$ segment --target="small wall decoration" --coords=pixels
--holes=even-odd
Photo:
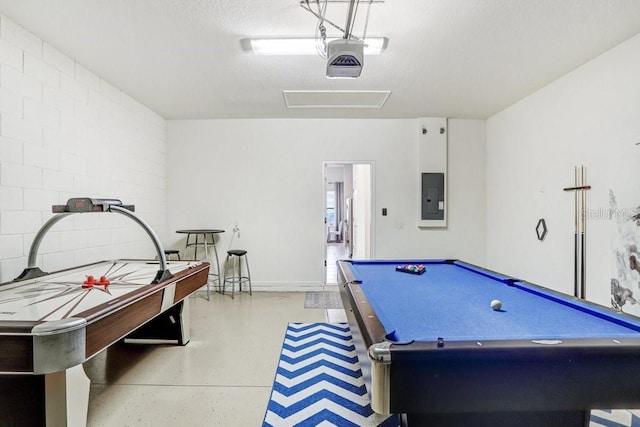
[[[543,217],[538,222],[535,229],[536,231],[537,237],[539,241],[543,241],[546,235],[548,230],[546,226],[546,223]]]

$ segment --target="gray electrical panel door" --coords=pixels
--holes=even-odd
[[[444,173],[422,173],[421,206],[421,220],[444,220],[444,197],[445,193],[444,184]]]

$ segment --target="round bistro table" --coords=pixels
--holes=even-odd
[[[183,259],[189,259],[187,253],[190,248],[193,248],[194,254],[194,259],[198,259],[198,249],[200,248],[204,249],[204,255],[205,259],[209,260],[209,248],[213,246],[213,254],[215,255],[216,267],[216,271],[208,275],[216,277],[219,292],[221,288],[221,284],[219,260],[215,243],[215,234],[225,233],[225,230],[219,229],[183,229],[175,231],[177,234],[187,234]],[[210,300],[209,282],[207,280],[207,300]],[[192,235],[194,239],[192,242]]]

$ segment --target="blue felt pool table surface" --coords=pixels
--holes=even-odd
[[[403,342],[416,341],[432,341],[442,338],[447,341],[492,340],[531,340],[621,338],[637,338],[640,331],[640,321],[604,308],[521,281],[457,261],[450,263],[438,260],[415,260],[405,261],[392,260],[388,261],[351,261],[351,268],[355,279],[362,283],[362,289],[384,328],[390,340]],[[426,267],[426,273],[419,275],[396,271],[396,265],[421,264]],[[491,300],[501,300],[503,309],[496,311],[491,308]]]

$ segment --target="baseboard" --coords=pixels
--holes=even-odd
[[[323,290],[324,285],[322,283],[314,282],[252,282],[253,290],[269,292],[269,291],[278,292],[298,292],[319,291]]]
[[[258,282],[252,281],[252,291],[257,292],[301,292],[324,291],[338,291],[337,284],[326,284],[315,282]],[[210,282],[210,287],[211,291],[217,290],[217,282]],[[206,292],[206,286],[200,289],[196,292]],[[247,285],[243,285],[243,291],[244,291]],[[230,291],[230,287],[228,285],[226,290]]]

